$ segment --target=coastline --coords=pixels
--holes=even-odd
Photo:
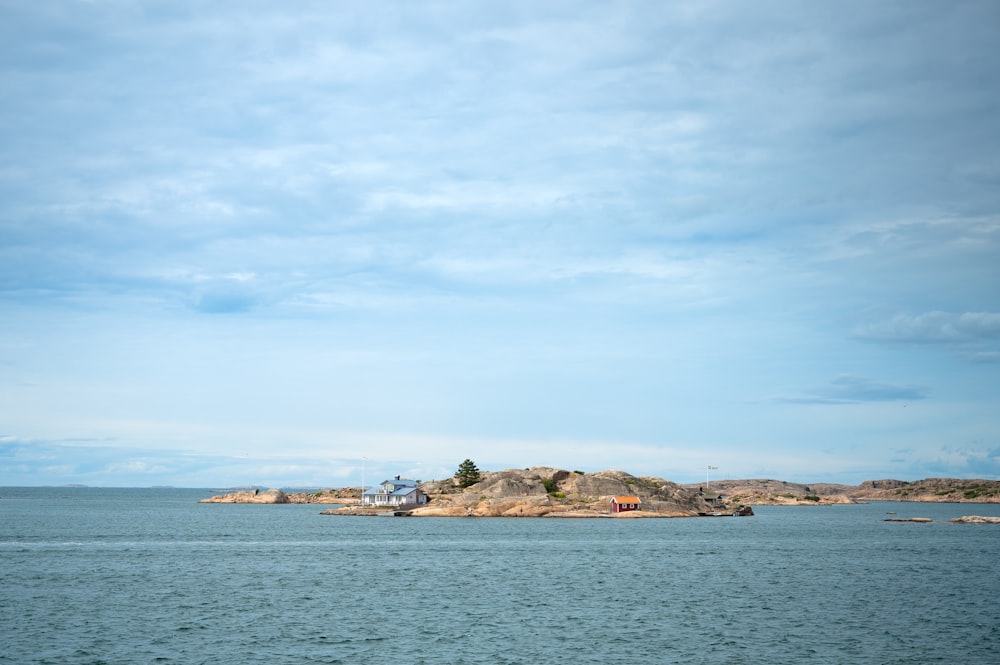
[[[320,514],[340,516],[471,517],[533,517],[638,519],[753,515],[752,506],[826,506],[888,501],[917,503],[1000,504],[1000,481],[952,479],[926,479],[911,482],[892,480],[866,481],[857,486],[793,483],[771,479],[717,480],[707,485],[680,485],[661,478],[636,476],[616,469],[587,474],[546,467],[484,472],[478,482],[462,488],[454,478],[419,484],[420,503],[360,507],[361,488],[345,488],[287,493],[279,489],[241,489],[199,500],[203,503],[293,504],[321,504],[330,506]],[[615,497],[634,497],[637,504],[632,511],[611,513],[611,500]]]

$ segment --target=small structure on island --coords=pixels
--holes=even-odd
[[[362,506],[398,507],[407,506],[416,506],[426,504],[428,500],[427,495],[417,487],[418,481],[403,479],[396,475],[394,479],[384,481],[380,484],[365,491],[362,496]]]
[[[725,507],[728,496],[720,493],[707,492],[703,491],[698,494],[715,509],[723,508]]]
[[[638,496],[612,496],[610,503],[610,513],[619,513],[639,510],[641,502]]]

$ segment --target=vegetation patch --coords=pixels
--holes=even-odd
[[[474,462],[469,459],[465,459],[459,466],[454,476],[460,487],[465,488],[477,483],[481,481],[481,474]]]
[[[975,499],[984,496],[993,496],[997,494],[997,490],[996,485],[984,484],[969,484],[958,487],[960,488],[957,489],[963,491],[963,496],[967,499]]]

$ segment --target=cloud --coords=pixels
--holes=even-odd
[[[1000,475],[1000,447],[988,447],[980,445],[943,445],[937,452],[931,451],[930,457],[921,463],[926,470],[926,477],[994,478]]]
[[[67,433],[117,436],[122,447],[196,446],[215,452],[243,445],[245,425],[262,450],[287,446],[293,429],[405,432],[432,444],[445,431],[514,463],[532,463],[534,445],[601,440],[587,454],[597,467],[613,463],[631,442],[659,441],[670,424],[719,452],[746,438],[746,424],[711,415],[736,402],[759,404],[779,386],[805,386],[841,371],[846,357],[871,376],[934,376],[935,403],[975,394],[970,418],[988,439],[998,390],[986,364],[998,362],[1000,254],[997,87],[997,8],[990,3],[868,3],[846,13],[827,3],[714,3],[657,7],[629,0],[611,3],[390,3],[377,14],[361,3],[240,4],[227,0],[190,10],[191,3],[150,3],[122,12],[122,3],[6,3],[0,13],[0,146],[0,404],[0,427],[52,440]],[[847,375],[782,401],[835,404],[926,398],[921,387]],[[82,474],[96,479],[119,459],[175,469],[179,477],[255,475],[227,460],[178,468],[176,460],[123,452],[108,457],[96,448],[74,458]],[[659,444],[628,452],[639,468],[674,450]],[[810,435],[811,421],[798,432],[762,427],[776,444]],[[930,344],[954,353],[959,370],[925,351]]]
[[[854,333],[857,338],[879,341],[934,344],[1000,340],[1000,313],[988,312],[969,312],[958,314],[936,311],[915,315],[900,314],[886,321],[870,324],[857,328]]]
[[[179,449],[146,450],[122,445],[88,442],[82,439],[60,440],[28,439],[7,435],[0,437],[0,485],[75,484],[125,486],[171,485],[193,487],[210,487],[219,485],[264,484],[275,486],[331,486],[354,478],[356,465],[361,460],[344,460],[326,455],[311,457],[294,454],[253,455],[216,453]]]
[[[171,470],[167,466],[159,464],[151,464],[147,461],[133,459],[110,464],[106,467],[105,471],[116,476],[158,474],[162,474]]]
[[[203,313],[218,314],[223,314],[244,312],[253,308],[258,301],[257,295],[252,292],[230,286],[221,286],[202,290],[196,294],[193,303],[196,310]]]
[[[198,312],[212,314],[229,314],[249,311],[266,299],[256,274],[251,272],[234,272],[217,276],[200,274],[192,276],[179,275],[183,280],[194,283],[191,299],[193,308]]]
[[[981,364],[985,364],[1000,363],[1000,351],[984,351],[982,352],[977,352],[966,355],[967,359],[974,363]]]
[[[863,377],[851,375],[841,375],[831,380],[828,386],[810,391],[799,396],[779,398],[775,401],[798,404],[828,404],[832,405],[895,401],[912,401],[926,399],[927,395],[926,389],[918,386],[882,383]]]

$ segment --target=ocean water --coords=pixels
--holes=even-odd
[[[646,520],[562,519],[372,518],[321,516],[324,506],[199,504],[210,490],[0,488],[0,663],[266,663],[270,664],[395,662],[408,664],[518,663],[837,663],[1000,663],[1000,525],[957,525],[944,520],[966,514],[1000,515],[999,505],[874,503],[854,506],[756,508],[756,517]],[[902,517],[932,517],[934,524],[883,522],[888,510]]]

